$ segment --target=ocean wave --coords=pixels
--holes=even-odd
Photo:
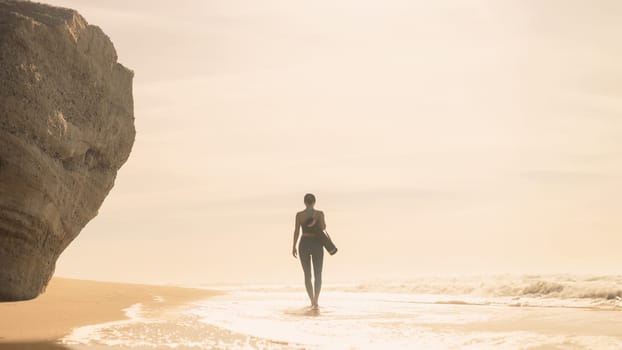
[[[594,291],[588,292],[580,295],[579,298],[601,299],[610,300],[621,300],[622,296],[622,290],[596,290]]]
[[[521,292],[521,295],[536,295],[540,296],[547,295],[555,293],[559,293],[563,291],[565,287],[561,283],[544,281],[537,281],[525,287]]]
[[[592,299],[596,301],[613,301],[618,303],[622,301],[622,276],[584,276],[562,275],[522,275],[518,276],[506,275],[498,275],[496,276],[441,277],[425,277],[403,281],[376,281],[336,287],[337,290],[357,292],[381,292],[419,294],[477,296],[475,297],[540,298],[577,299]]]

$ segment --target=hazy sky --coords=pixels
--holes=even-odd
[[[325,281],[407,277],[416,275],[521,272],[619,273],[622,220],[622,64],[622,1],[489,1],[239,0],[137,1],[54,0],[49,3],[75,8],[91,23],[100,26],[113,40],[122,63],[135,71],[134,89],[137,136],[133,152],[97,216],[58,260],[57,276],[159,283],[286,282],[302,280],[300,264],[290,256],[295,211],[302,209],[303,193],[315,192],[340,253],[325,260]]]

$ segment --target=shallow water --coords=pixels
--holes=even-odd
[[[415,281],[405,281],[395,284],[352,284],[329,287],[322,295],[320,310],[309,310],[303,289],[295,286],[247,286],[227,288],[228,294],[201,301],[177,310],[145,310],[138,304],[127,310],[130,320],[79,328],[62,341],[76,350],[113,346],[118,349],[157,348],[230,349],[395,349],[409,348],[432,349],[622,349],[622,312],[615,296],[618,279],[584,279],[549,276],[544,277],[525,277],[521,283],[501,276],[486,283],[498,285],[496,289],[471,280],[435,282],[438,291],[457,290],[462,294],[433,293],[426,287],[427,293],[417,293],[408,284]],[[457,287],[461,284],[472,286],[472,282],[491,293],[482,293],[479,289]],[[415,288],[422,288],[426,281],[420,280]],[[509,280],[514,288],[506,288]]]

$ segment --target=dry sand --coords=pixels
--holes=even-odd
[[[116,283],[54,278],[49,285],[46,292],[35,300],[20,302],[0,303],[0,350],[11,349],[63,349],[63,347],[53,345],[54,342],[67,334],[75,327],[125,319],[123,309],[139,302],[148,307],[171,307],[195,300],[203,299],[220,293],[213,291],[174,287]],[[155,300],[156,296],[163,298],[163,302]]]

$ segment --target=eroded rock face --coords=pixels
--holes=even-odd
[[[55,263],[60,254],[96,214],[104,199],[113,186],[117,171],[127,160],[135,138],[132,89],[133,73],[117,62],[116,52],[109,38],[97,27],[90,25],[76,11],[23,1],[0,0],[0,301],[33,299],[44,290],[54,271]]]

